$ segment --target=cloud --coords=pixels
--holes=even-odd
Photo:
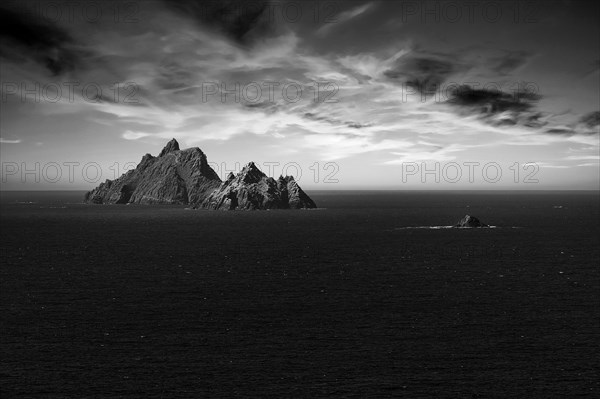
[[[565,165],[559,165],[554,163],[544,162],[535,162],[535,166],[536,165],[541,168],[548,169],[546,168],[555,169],[568,169],[572,167],[573,166]]]
[[[514,94],[509,94],[498,90],[474,89],[467,85],[462,85],[451,92],[452,98],[448,101],[455,105],[467,107],[482,107],[481,110],[487,113],[499,113],[507,111],[513,111],[522,112],[531,109],[535,101],[539,100],[540,96],[534,93],[526,92],[518,92]]]
[[[89,52],[79,49],[74,40],[68,32],[30,12],[9,9],[0,5],[0,57],[18,61],[29,57],[42,65],[55,76],[74,70],[80,66],[83,58]]]
[[[443,56],[435,56],[426,54],[410,53],[398,58],[392,67],[383,73],[386,77],[394,81],[398,81],[416,89],[421,93],[431,93],[436,91],[456,69],[456,64]]]
[[[0,143],[5,144],[16,144],[21,143],[22,140],[18,139],[10,139],[0,138]]]
[[[450,99],[446,102],[464,111],[478,115],[488,123],[498,126],[510,126],[520,124],[527,127],[540,127],[544,125],[539,119],[541,114],[533,110],[537,101],[541,98],[538,94],[527,91],[522,91],[511,94],[499,90],[475,89],[467,85],[462,85],[450,91]]]
[[[323,36],[330,32],[334,28],[359,16],[363,14],[374,6],[374,3],[368,3],[358,6],[346,11],[342,12],[336,16],[335,15],[335,20],[325,24],[315,32],[320,36]]]
[[[410,49],[401,49],[395,51],[392,57],[384,58],[379,57],[374,54],[364,53],[360,53],[352,55],[346,55],[337,59],[337,61],[343,68],[347,70],[347,73],[351,73],[354,78],[362,84],[371,79],[386,79],[385,72],[394,67],[394,65],[399,58],[409,53]]]
[[[168,7],[183,16],[194,19],[202,27],[209,27],[223,34],[239,44],[252,44],[256,39],[271,35],[275,32],[274,20],[270,14],[272,5],[268,0],[255,0],[251,1],[237,0],[208,1],[200,0],[163,0]]]
[[[160,18],[141,19],[135,24],[121,24],[97,36],[86,30],[75,34],[95,56],[94,63],[75,70],[79,80],[100,82],[104,91],[96,103],[77,96],[73,102],[44,103],[37,106],[48,119],[71,119],[99,126],[107,140],[141,140],[159,145],[174,137],[189,145],[231,145],[235,148],[242,143],[267,143],[275,155],[292,152],[324,161],[372,155],[373,162],[392,165],[408,161],[470,159],[495,155],[494,149],[515,148],[533,153],[541,148],[587,145],[598,149],[594,137],[577,134],[578,129],[589,131],[587,119],[582,119],[579,127],[556,123],[548,114],[537,109],[539,97],[530,93],[511,94],[463,87],[453,93],[450,101],[444,103],[418,95],[407,96],[405,88],[409,86],[427,94],[454,76],[470,70],[478,59],[467,59],[465,54],[443,54],[425,50],[405,39],[390,43],[387,47],[343,54],[320,53],[311,47],[312,36],[303,37],[290,26],[283,31],[265,21],[264,1],[254,2],[251,12],[236,11],[236,7],[252,3],[184,1],[146,4],[159,10]],[[234,101],[233,95],[222,96],[224,89],[232,89],[236,83],[243,85],[254,81],[260,84],[269,81],[276,82],[275,96],[271,101],[265,89],[259,101]],[[508,73],[526,62],[527,54],[515,52],[501,55],[485,66],[499,73]],[[137,104],[112,100],[112,83],[135,82]],[[288,83],[298,84],[304,93],[298,102],[285,101],[281,88]],[[339,20],[349,23],[372,8],[369,3],[341,14]],[[333,102],[323,102],[329,91],[322,85],[318,97],[313,94],[315,81],[326,81],[336,88]],[[57,46],[65,49],[76,48],[72,36],[67,33]],[[204,83],[216,83],[216,93],[203,101]],[[33,76],[19,75],[19,63],[10,72],[22,80]],[[569,130],[560,134],[544,131],[561,128]],[[262,146],[256,145],[247,151],[261,151]],[[487,63],[490,58],[485,56],[479,62]],[[17,131],[16,137],[27,137]]]
[[[587,127],[591,129],[597,128],[600,124],[600,111],[595,111],[584,115],[580,118],[580,123],[582,123]]]
[[[557,126],[547,129],[546,133],[570,136],[577,135],[585,135],[592,136],[600,134],[600,111],[594,111],[581,116],[577,122],[567,125]]]
[[[568,127],[553,127],[555,128],[546,129],[545,132],[551,134],[567,135],[571,135],[576,134],[574,130]]]
[[[598,161],[600,160],[600,156],[596,154],[592,154],[594,155],[574,155],[565,157],[564,159],[567,160],[586,161],[587,160]]]
[[[138,139],[146,137],[151,135],[148,133],[139,132],[135,132],[128,130],[123,133],[122,137],[127,140],[138,140]]]

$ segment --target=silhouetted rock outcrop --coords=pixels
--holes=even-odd
[[[163,149],[157,158],[147,153],[134,170],[129,171],[115,180],[107,180],[85,195],[85,202],[96,204],[188,204],[196,208],[219,209],[285,209],[316,208],[315,204],[298,185],[291,176],[280,177],[277,181],[261,172],[252,161],[236,175],[231,172],[223,183],[208,163],[205,154],[198,148],[180,150],[178,142],[173,138]]]
[[[316,204],[308,197],[291,176],[281,177],[277,180],[267,176],[257,168],[254,163],[250,162],[236,175],[230,173],[226,181],[205,200],[200,206],[204,208],[229,210],[238,209],[287,209],[316,208]]]
[[[484,224],[477,218],[469,215],[465,215],[454,227],[459,228],[470,228],[485,227],[489,227],[488,225]]]

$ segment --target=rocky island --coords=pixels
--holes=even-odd
[[[489,226],[483,223],[477,218],[473,216],[467,215],[466,215],[453,227],[458,228],[474,228],[489,227]]]
[[[222,181],[208,163],[206,156],[198,147],[180,150],[177,140],[171,139],[157,157],[148,154],[144,155],[137,167],[114,180],[107,180],[85,195],[84,202],[94,204],[176,204],[189,205],[194,208],[229,210],[284,209],[316,208],[314,201],[301,189],[292,176],[280,177],[276,180],[267,176],[251,161],[236,175],[230,173],[226,181]]]
[[[316,204],[312,200],[299,186],[292,176],[280,176],[278,180],[268,177],[256,167],[255,163],[251,162],[236,175],[230,173],[226,181],[222,183],[220,187],[211,193],[203,202],[200,207],[210,209],[286,209],[316,208]]]

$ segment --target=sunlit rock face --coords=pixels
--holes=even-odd
[[[212,191],[220,185],[221,181],[217,174],[208,164],[206,155],[198,148],[180,150],[177,142],[174,138],[168,143],[157,157],[146,153],[135,169],[129,171],[114,181],[108,180],[86,194],[85,201],[89,203],[104,204],[125,204],[129,203],[142,204],[194,204],[202,202]]]
[[[206,155],[198,148],[180,150],[178,142],[174,138],[164,148],[157,158],[147,153],[134,170],[129,171],[117,179],[106,181],[85,195],[85,202],[96,204],[183,204],[198,208],[227,210],[288,209],[316,208],[316,205],[300,187],[291,176],[281,177],[277,180],[267,176],[252,162],[247,165],[236,175],[230,174],[225,182],[222,182],[214,170],[209,166]]]
[[[316,204],[299,186],[291,176],[281,177],[277,180],[267,176],[257,168],[255,164],[252,162],[247,165],[236,175],[230,173],[226,181],[205,200],[199,207],[210,209],[235,210],[272,209],[291,209],[316,208]]]

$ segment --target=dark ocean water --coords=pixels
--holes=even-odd
[[[312,397],[515,398],[599,397],[600,338],[599,195],[595,192],[309,192],[322,209],[307,211],[228,212],[187,210],[182,207],[102,206],[77,204],[83,193],[1,193],[0,356],[1,397],[85,398]],[[452,225],[468,212],[497,229],[414,229],[405,227]]]

